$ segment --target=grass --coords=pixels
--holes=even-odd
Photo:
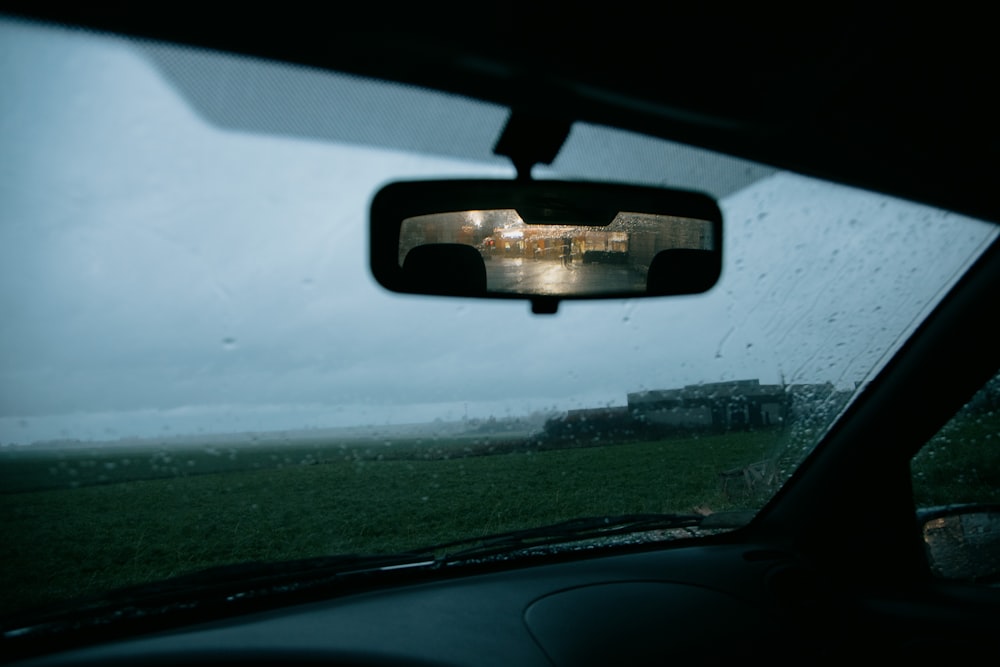
[[[1000,410],[968,410],[959,413],[933,438],[928,442],[914,458],[911,464],[915,503],[919,508],[958,503],[1000,503]]]
[[[211,566],[250,561],[270,561],[340,553],[390,553],[444,541],[548,523],[579,516],[643,512],[717,511],[761,504],[764,497],[733,498],[724,494],[718,473],[760,461],[780,450],[787,432],[761,431],[580,448],[539,450],[516,440],[505,441],[477,436],[385,442],[360,441],[260,442],[229,446],[211,445],[0,449],[0,513],[4,537],[0,544],[0,614],[120,587],[162,579]],[[962,412],[920,451],[912,463],[915,502],[920,507],[962,502],[1000,502],[1000,411]]]
[[[434,543],[590,515],[638,512],[690,512],[697,506],[715,511],[735,508],[738,503],[721,493],[718,472],[758,461],[774,448],[775,431],[556,450],[516,449],[464,438],[435,442],[266,444],[228,448],[208,447],[5,451],[0,458],[0,511],[3,517],[0,581],[4,591],[0,611],[6,612],[229,563],[288,559],[339,553],[389,553]]]

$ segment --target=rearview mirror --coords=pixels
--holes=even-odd
[[[722,214],[713,199],[699,193],[602,183],[543,181],[432,181],[387,184],[374,198],[371,209],[371,268],[378,283],[395,292],[452,296],[531,299],[535,312],[554,312],[559,300],[675,295],[703,293],[716,283],[721,272]]]

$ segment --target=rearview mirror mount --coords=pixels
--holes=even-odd
[[[721,274],[722,215],[714,199],[699,193],[647,187],[590,182],[466,180],[452,181],[399,182],[387,185],[377,193],[371,205],[370,231],[371,267],[376,280],[388,290],[402,293],[473,297],[530,299],[535,313],[554,313],[560,300],[699,294],[713,287]]]

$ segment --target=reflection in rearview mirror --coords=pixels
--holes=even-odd
[[[709,290],[721,274],[722,216],[714,200],[698,193],[613,184],[547,181],[443,181],[396,183],[384,187],[373,199],[371,217],[371,257],[373,273],[380,284],[396,292],[457,296],[531,299],[535,312],[553,312],[559,300],[695,294]]]
[[[659,253],[672,250],[705,251],[706,258],[716,246],[712,225],[709,221],[631,212],[619,213],[607,227],[527,224],[514,209],[445,212],[411,217],[402,221],[398,252],[399,267],[404,267],[409,253],[418,247],[434,244],[453,244],[469,246],[477,250],[485,264],[486,292],[554,296],[596,296],[606,294],[647,293],[650,282],[650,269]],[[658,284],[654,273],[653,284]]]

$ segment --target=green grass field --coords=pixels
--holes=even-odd
[[[914,458],[911,464],[915,503],[919,508],[958,503],[1000,503],[1000,410],[961,413],[928,442]]]
[[[386,442],[358,441],[249,443],[237,445],[106,446],[47,449],[33,447],[0,449],[0,509],[3,525],[0,614],[229,563],[278,560],[344,553],[389,553],[470,536],[478,536],[582,516],[642,512],[718,511],[759,506],[774,486],[753,497],[725,493],[719,473],[753,464],[781,452],[786,432],[771,430],[579,448],[540,450],[517,440],[492,440],[480,436]],[[913,461],[914,497],[919,506],[964,502],[1000,502],[1000,413],[955,419]]]
[[[719,474],[802,448],[787,442],[789,431],[769,430],[579,448],[544,449],[525,440],[467,436],[444,439],[250,442],[228,445],[171,444],[134,446],[14,447],[0,449],[0,508],[3,524],[0,613],[177,575],[212,566],[249,561],[267,561],[346,553],[390,553],[446,541],[549,523],[580,516],[643,512],[717,511],[760,506],[775,484],[749,494],[726,492]],[[912,464],[915,503],[920,507],[962,502],[1000,502],[1000,411],[961,413],[916,456]]]
[[[696,505],[716,512],[741,505],[721,492],[719,472],[760,460],[774,448],[777,431],[570,449],[503,452],[503,447],[475,438],[383,444],[352,442],[253,445],[234,447],[115,448],[33,451],[29,448],[0,451],[0,510],[4,519],[0,579],[5,594],[0,609],[7,611],[176,575],[210,566],[247,561],[265,561],[344,553],[389,553],[440,542],[589,515],[637,512],[691,512]]]

